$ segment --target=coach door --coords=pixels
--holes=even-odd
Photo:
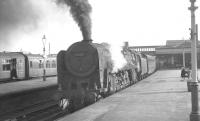
[[[17,71],[16,66],[17,68],[16,63],[17,65],[17,59],[16,58],[12,58],[11,61],[10,66],[11,64],[11,78],[15,77],[16,79],[17,77]]]
[[[103,83],[103,87],[106,88],[107,88],[107,69],[104,69],[104,73],[103,78],[104,76]]]
[[[12,58],[11,61],[11,67],[16,68],[16,62],[17,64],[16,58]]]

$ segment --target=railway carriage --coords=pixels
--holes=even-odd
[[[43,76],[43,60],[44,60],[43,56],[42,56],[38,54],[25,54],[21,52],[0,52],[0,80],[9,80],[14,78],[19,79],[19,80],[32,78],[39,77]],[[53,76],[57,74],[56,55],[48,55],[46,60],[46,76]],[[13,70],[15,70],[15,75],[12,74]]]
[[[147,77],[148,71],[148,63],[146,55],[145,55],[141,53],[140,52],[141,66],[141,77],[142,79],[146,77]]]
[[[142,72],[142,67],[141,58],[140,54],[135,51],[131,51],[132,53],[133,56],[134,54],[136,61],[135,60],[136,67],[136,71],[137,79],[139,82],[142,78],[142,74],[141,76]]]
[[[11,77],[11,73],[10,73],[13,68],[15,68],[17,73],[17,78],[22,79],[26,77],[25,66],[25,55],[21,54],[23,53],[15,52],[1,52],[0,55],[0,79],[6,80],[4,79],[10,79]]]
[[[148,66],[148,74],[152,74],[156,69],[156,57],[155,56],[147,55],[145,56],[147,56]]]
[[[39,77],[43,76],[44,64],[43,66],[44,62],[44,59],[42,55],[36,54],[29,54],[25,55],[28,57],[29,66],[27,70],[29,71],[29,78]],[[52,76],[56,75],[57,71],[56,62],[56,55],[48,55],[46,59],[46,64],[45,62],[46,66],[45,71],[47,76]]]
[[[53,76],[57,74],[57,63],[56,56],[58,55],[54,54],[50,54],[52,55],[48,55],[46,61],[46,75]]]
[[[28,59],[28,64],[29,62],[28,67],[26,70],[27,70],[29,75],[28,76],[29,78],[38,77],[44,76],[43,75],[43,56],[38,54],[26,54],[26,55]]]

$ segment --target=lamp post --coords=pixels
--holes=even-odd
[[[42,39],[43,47],[43,81],[46,81],[46,56],[45,52],[46,38],[44,34]]]
[[[183,51],[183,66],[185,69],[185,41],[184,39]]]
[[[189,9],[191,12],[191,46],[192,54],[191,52],[192,57],[191,55],[192,59],[191,57],[192,63],[192,74],[191,91],[191,95],[192,107],[192,111],[190,115],[190,121],[200,121],[199,105],[198,102],[198,89],[197,72],[197,54],[196,43],[197,45],[196,38],[197,40],[196,33],[195,16],[195,11],[197,8],[195,5],[196,0],[190,0],[191,3],[191,7],[190,5]]]

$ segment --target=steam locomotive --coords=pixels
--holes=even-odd
[[[84,41],[77,42],[73,44],[69,47],[67,51],[60,51],[57,56],[57,72],[58,84],[59,96],[61,99],[67,99],[68,103],[67,104],[69,108],[77,109],[85,105],[90,104],[96,101],[101,97],[104,97],[117,91],[121,89],[131,85],[144,78],[149,74],[154,72],[156,68],[155,65],[155,57],[138,53],[126,47],[123,48],[122,53],[127,62],[125,66],[117,72],[113,73],[113,63],[111,59],[111,54],[108,48],[103,44],[92,43],[90,40],[82,40]]]

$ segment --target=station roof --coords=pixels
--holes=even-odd
[[[156,54],[178,54],[183,53],[183,51],[186,53],[191,53],[191,41],[189,40],[170,40],[169,42],[169,39],[166,43],[166,46],[158,47],[156,49]],[[198,41],[197,50],[198,51],[200,51],[200,41]]]
[[[191,51],[191,40],[167,40],[166,43],[166,45],[150,46],[130,46],[128,47],[132,50],[138,51],[136,52],[148,53],[156,55],[159,54],[178,54],[183,53],[183,51],[186,53],[190,53]],[[198,50],[196,51],[200,52],[200,41],[198,41],[198,45],[197,46]],[[153,48],[155,49],[152,49]]]

